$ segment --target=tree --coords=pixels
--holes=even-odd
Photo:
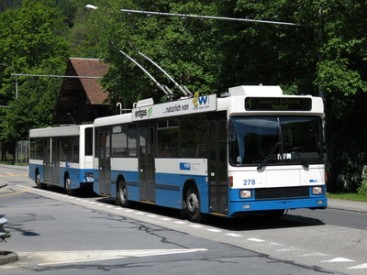
[[[323,95],[326,103],[326,118],[327,152],[329,156],[331,180],[330,187],[334,188],[338,179],[345,188],[353,190],[357,187],[363,165],[366,161],[366,130],[361,125],[366,112],[363,107],[366,102],[366,39],[363,33],[367,26],[365,1],[312,0],[256,1],[235,0],[221,1],[155,1],[133,1],[125,0],[112,3],[100,2],[102,9],[90,16],[89,21],[95,30],[96,46],[106,48],[99,51],[100,56],[112,64],[110,72],[104,83],[111,92],[111,102],[122,99],[129,105],[140,97],[154,96],[152,83],[138,68],[119,53],[118,48],[123,49],[154,71],[135,51],[140,50],[164,67],[180,82],[188,85],[191,90],[209,93],[222,91],[232,86],[247,84],[270,84],[281,85],[287,93]],[[213,15],[290,22],[296,23],[297,27],[251,23],[234,24],[229,22],[124,14],[118,11],[121,7],[133,9],[179,13]],[[164,84],[166,79],[158,77]],[[355,136],[356,131],[363,134]]]
[[[365,50],[367,46],[367,40],[364,34],[367,24],[366,17],[367,13],[365,1],[358,0],[354,1],[319,1],[323,25],[322,29],[323,33],[320,54],[321,58],[317,68],[317,77],[314,82],[321,87],[325,97],[327,117],[326,127],[328,155],[330,161],[331,183],[330,189],[338,189],[355,191],[360,185],[363,166],[367,164],[367,146],[365,141],[367,136],[367,130],[364,126],[367,115],[366,107],[367,101],[367,74],[365,69],[367,64],[367,54]]]
[[[111,109],[121,100],[125,108],[131,108],[134,102],[142,98],[153,97],[157,103],[167,99],[150,78],[120,52],[122,50],[138,61],[161,83],[167,85],[180,97],[179,92],[167,78],[137,52],[142,52],[154,60],[180,83],[186,85],[192,92],[209,93],[219,93],[233,86],[263,83],[282,86],[286,93],[322,95],[325,100],[327,148],[330,177],[329,189],[342,188],[354,191],[360,184],[362,166],[367,164],[367,128],[362,126],[367,115],[367,81],[366,63],[367,59],[365,31],[367,27],[367,8],[364,0],[312,0],[308,1],[296,0],[259,1],[237,0],[216,1],[206,0],[155,0],[96,0],[92,3],[100,7],[94,11],[86,11],[85,6],[89,0],[32,1],[23,1],[20,9],[9,8],[0,14],[0,63],[7,65],[0,67],[0,105],[10,105],[7,109],[1,108],[3,139],[15,139],[24,137],[26,132],[18,129],[48,124],[52,105],[59,83],[52,81],[47,84],[45,79],[19,78],[19,102],[12,102],[14,95],[14,79],[9,76],[14,72],[62,74],[66,62],[67,50],[66,39],[72,44],[71,54],[80,57],[98,57],[110,64],[110,71],[103,81],[103,86],[108,90]],[[298,26],[251,23],[236,23],[225,21],[137,14],[121,12],[120,8],[174,13],[221,16],[275,21],[292,22]],[[21,110],[28,110],[32,117],[19,119]],[[45,94],[36,93],[40,88],[48,90]],[[42,115],[34,110],[47,110]],[[29,105],[42,106],[33,108],[30,112]],[[12,131],[10,125],[16,125],[16,131]]]
[[[60,74],[64,73],[68,52],[68,46],[65,39],[66,29],[64,23],[64,18],[54,6],[54,1],[29,1],[23,1],[21,8],[9,9],[0,14],[0,63],[7,64],[6,73],[1,75],[0,93],[3,97],[3,104],[8,106],[3,109],[0,127],[0,138],[2,142],[13,144],[19,140],[28,138],[28,129],[33,127],[49,125],[56,96],[60,84],[53,81],[47,82],[42,79],[19,77],[19,97],[14,99],[14,81],[9,78],[9,73],[45,74]]]

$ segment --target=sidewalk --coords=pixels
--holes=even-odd
[[[7,168],[19,170],[25,170],[23,171],[27,170],[28,172],[28,166],[20,166],[14,165],[0,164],[0,168]]]
[[[347,200],[332,199],[328,199],[328,208],[332,209],[336,209],[343,210],[359,212],[363,212],[367,213],[367,202],[359,202]]]

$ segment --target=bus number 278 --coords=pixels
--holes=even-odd
[[[243,181],[243,185],[246,186],[255,185],[256,183],[255,179],[246,179]]]

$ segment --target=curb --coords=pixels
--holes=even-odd
[[[4,265],[9,263],[14,262],[18,260],[18,255],[16,253],[8,251],[0,251],[0,265]]]
[[[367,213],[367,203],[365,202],[350,201],[346,200],[334,199],[328,199],[328,204],[327,208],[332,209],[350,211],[363,213]]]
[[[18,170],[28,170],[29,167],[27,166],[20,166],[14,165],[0,164],[0,168],[8,168]]]

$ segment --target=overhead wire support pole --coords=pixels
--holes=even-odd
[[[223,17],[217,16],[210,16],[191,14],[184,14],[172,13],[160,12],[148,11],[140,10],[120,9],[121,12],[132,13],[142,14],[149,15],[170,16],[174,16],[178,17],[187,18],[209,19],[219,20],[230,21],[246,22],[251,23],[255,23],[274,24],[278,25],[295,26],[300,26],[297,24],[288,22],[276,21],[260,20],[244,18]]]
[[[100,79],[103,77],[99,76],[77,76],[63,75],[59,75],[35,74],[28,74],[16,73],[12,73],[11,76],[20,77],[18,76],[35,77],[41,77],[58,78],[76,78],[93,79]]]

